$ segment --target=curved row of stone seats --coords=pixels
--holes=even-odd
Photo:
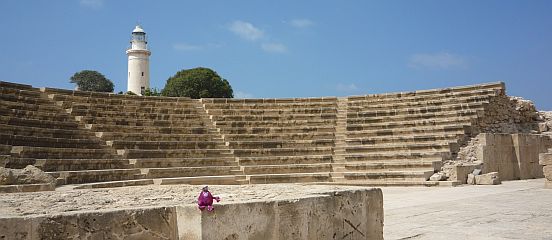
[[[442,160],[449,159],[459,151],[459,142],[470,136],[473,130],[472,126],[482,114],[491,98],[504,93],[504,83],[494,83],[454,88],[429,90],[404,93],[395,93],[348,97],[347,104],[345,143],[343,147],[345,162],[341,168],[344,179],[353,182],[360,181],[377,185],[408,185],[415,184],[432,185],[427,180],[434,172],[440,168]]]
[[[129,159],[129,163],[135,168],[140,169],[143,179],[157,179],[165,183],[183,183],[196,182],[204,179],[213,183],[235,184],[243,181],[238,175],[244,172],[239,167],[233,154],[211,123],[199,102],[188,98],[134,97],[127,98],[109,94],[85,94],[81,92],[65,91],[52,91],[44,89],[51,99],[61,106],[86,128],[92,131],[110,147],[116,150],[120,158]],[[111,186],[108,184],[98,183],[94,186]],[[133,181],[142,184],[148,181]],[[114,184],[127,184],[120,181]]]
[[[250,183],[316,182],[330,182],[331,162],[333,152],[335,127],[337,113],[336,98],[298,98],[296,99],[202,99],[202,103],[214,124],[219,129],[228,145],[233,151]]]
[[[3,165],[12,168],[22,168],[29,164],[35,165],[58,179],[59,184],[68,184],[106,180],[134,179],[140,171],[128,169],[128,162],[117,158],[116,152],[111,150],[91,133],[80,128],[79,124],[61,108],[57,106],[38,89],[31,86],[4,82],[0,82],[0,90],[1,94],[0,101],[0,143],[9,147],[9,156]],[[84,173],[93,170],[99,172],[104,176],[96,176]],[[115,172],[111,169],[115,167],[123,169]]]

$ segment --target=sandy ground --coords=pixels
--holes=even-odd
[[[103,189],[65,190],[46,192],[0,194],[0,217],[23,216],[60,213],[77,211],[94,210],[122,209],[136,207],[169,206],[195,204],[202,186],[180,185],[149,185],[143,186]],[[276,184],[272,185],[243,185],[239,186],[215,185],[209,187],[213,195],[221,197],[221,203],[227,203],[249,201],[257,201],[281,199],[294,199],[316,195],[321,193],[352,189],[358,189],[362,187],[312,185],[296,184]]]

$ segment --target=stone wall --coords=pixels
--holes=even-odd
[[[545,188],[551,188],[552,190],[552,148],[551,148],[545,153],[541,153],[539,156],[539,164],[543,166],[543,173],[545,177]]]
[[[460,151],[459,158],[448,165],[460,165],[481,164],[483,173],[498,172],[501,180],[509,180],[539,178],[544,176],[542,168],[539,164],[539,153],[546,152],[548,148],[552,147],[552,140],[548,137],[544,135],[532,134],[489,134],[483,133],[474,138],[467,146]]]
[[[127,209],[112,211],[90,211],[50,215],[40,215],[20,217],[0,218],[0,239],[229,239],[383,239],[383,198],[380,188],[326,193],[314,196],[284,200],[235,203],[217,205],[214,212],[200,212],[194,205]]]
[[[499,95],[492,98],[491,99],[484,112],[482,117],[479,117],[477,125],[479,132],[486,133],[531,133],[538,130],[538,125],[539,115],[533,102],[519,97],[510,97],[506,95]]]

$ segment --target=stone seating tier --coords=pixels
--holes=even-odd
[[[214,109],[217,110],[224,110],[222,109],[229,110],[234,109],[238,110],[242,109],[249,110],[255,110],[270,109],[268,110],[277,109],[298,109],[305,108],[309,109],[318,108],[336,108],[336,102],[332,101],[333,102],[315,102],[281,103],[256,103],[252,104],[234,103],[204,103],[203,106],[205,109],[210,110]]]
[[[77,106],[73,105],[71,108],[67,108],[67,112],[69,112],[75,115],[87,115],[89,111],[92,115],[93,114],[99,111],[123,112],[136,113],[147,113],[170,114],[189,114],[197,111],[188,107],[177,108],[173,107],[142,107],[138,106],[118,105],[103,105],[81,106]]]
[[[170,126],[166,127],[148,126],[137,126],[123,125],[101,124],[85,124],[85,128],[95,132],[106,132],[129,133],[134,133],[139,132],[143,134],[159,133],[164,134],[203,134],[212,133],[214,130],[210,127],[174,127]]]
[[[225,134],[275,134],[279,133],[284,134],[309,133],[335,133],[335,126],[307,126],[295,127],[291,127],[250,127],[236,128],[224,128],[220,129],[220,133]]]
[[[450,124],[452,125],[427,126],[414,128],[410,127],[403,128],[383,129],[368,130],[364,130],[350,131],[346,133],[347,137],[352,138],[366,137],[385,136],[414,136],[418,135],[422,136],[430,134],[462,134],[467,133],[471,131],[471,127],[466,125],[456,125]]]
[[[29,136],[38,136],[52,138],[77,139],[83,139],[89,137],[89,133],[80,129],[61,129],[49,128],[31,127],[15,125],[0,124],[0,132],[8,135]]]
[[[91,124],[114,125],[136,126],[140,126],[163,127],[201,127],[208,125],[201,119],[172,120],[156,120],[129,118],[123,118],[95,117],[82,117],[78,116],[74,119],[79,122],[85,124]]]
[[[363,118],[379,117],[394,116],[411,116],[417,114],[435,114],[447,112],[455,112],[469,110],[484,110],[485,104],[487,103],[477,102],[478,103],[462,104],[458,104],[442,106],[430,107],[418,108],[398,109],[371,111],[348,112],[347,115],[348,118],[362,117]]]
[[[306,133],[287,133],[265,134],[226,134],[222,135],[226,141],[254,141],[263,140],[271,141],[294,140],[309,140],[330,139],[334,139],[336,135],[332,132],[308,132]]]
[[[441,97],[450,95],[455,96],[462,93],[473,94],[480,94],[479,91],[484,90],[491,90],[497,94],[501,94],[504,93],[504,83],[500,82],[493,83],[481,84],[440,89],[421,90],[410,92],[385,93],[383,94],[370,94],[362,96],[352,96],[348,97],[348,101],[370,100],[374,100],[385,101],[385,99],[389,99],[402,101],[406,98],[407,99],[412,98],[417,101],[421,100],[418,98],[423,98],[427,96],[436,96]]]
[[[236,166],[239,164],[233,156],[215,156],[217,157],[185,158],[146,158],[132,159],[128,160],[130,164],[136,168],[162,168],[185,167],[212,166]]]
[[[347,98],[347,106],[354,110],[355,109],[372,109],[376,110],[380,108],[388,109],[399,108],[406,108],[419,107],[424,105],[431,106],[438,106],[452,104],[476,102],[486,101],[492,97],[504,94],[503,89],[487,89],[489,90],[484,90],[472,92],[455,92],[444,94],[427,95],[423,96],[417,96],[386,98],[382,98],[375,96],[362,99]]]
[[[322,102],[336,102],[338,98],[334,97],[323,97],[319,98],[276,98],[254,99],[244,99],[222,98],[205,98],[201,99],[201,103],[226,104],[263,104],[286,103],[300,103],[317,102],[315,103]]]
[[[238,157],[236,158],[241,166],[262,165],[278,165],[301,164],[307,164],[328,163],[332,163],[332,155],[326,154],[324,155],[306,155],[284,156],[267,156],[245,157]]]
[[[104,149],[91,149],[69,148],[61,148],[41,147],[19,146],[13,146],[11,152],[12,156],[17,157],[24,158],[47,159],[109,159],[115,156],[114,150]]]
[[[154,133],[150,133],[146,134],[138,133],[114,132],[97,132],[96,137],[100,138],[107,141],[113,140],[126,141],[146,141],[150,142],[165,141],[216,141],[221,140],[222,142],[222,137],[218,134],[213,133],[193,134],[174,134]]]
[[[205,149],[220,148],[225,146],[223,140],[217,141],[133,141],[115,140],[110,141],[106,141],[107,145],[112,147],[116,149]]]
[[[63,171],[76,171],[91,170],[114,169],[124,169],[131,168],[132,166],[127,159],[116,159],[111,158],[107,159],[36,159],[34,163],[35,166],[40,168],[44,171],[50,172]]]
[[[283,114],[287,115],[298,114],[335,114],[337,111],[335,105],[334,107],[318,108],[289,108],[267,109],[211,109],[207,110],[207,113],[213,115],[278,115]]]
[[[41,128],[60,129],[64,129],[73,130],[78,129],[78,123],[74,122],[66,121],[60,121],[40,120],[24,118],[20,118],[7,116],[0,116],[0,124],[12,125],[15,126],[34,127]]]
[[[228,146],[233,149],[259,149],[282,148],[297,148],[320,147],[334,147],[334,139],[319,139],[317,140],[284,140],[276,141],[272,140],[252,141],[231,141]]]
[[[426,119],[408,120],[382,121],[372,122],[367,122],[375,119],[366,119],[360,118],[347,120],[347,129],[350,131],[366,130],[375,129],[388,129],[410,127],[432,126],[447,125],[455,124],[462,125],[470,125],[475,123],[475,117],[465,116],[461,117],[435,118]],[[382,120],[382,118],[377,119]]]
[[[294,114],[290,115],[212,115],[212,120],[216,122],[229,121],[274,121],[297,120],[321,119],[336,119],[336,114]]]
[[[131,159],[136,158],[183,158],[218,157],[228,157],[232,155],[230,151],[226,149],[158,149],[154,150],[136,149],[122,149],[117,151],[122,158],[127,158]]]
[[[132,112],[110,111],[102,111],[104,110],[97,111],[93,111],[89,110],[82,113],[72,112],[71,114],[74,116],[79,116],[85,118],[104,118],[119,119],[130,118],[142,120],[164,120],[181,121],[201,119],[197,112],[193,112],[184,114],[174,114],[152,113],[142,113]]]
[[[75,139],[43,137],[27,136],[16,135],[8,134],[0,134],[0,144],[3,144],[17,146],[28,146],[39,147],[62,148],[83,148],[92,149],[97,148],[103,144],[100,140],[96,139],[81,139],[75,138]]]
[[[490,98],[495,95],[469,95],[471,96],[460,97],[450,98],[452,97],[426,100],[422,101],[416,101],[405,99],[401,101],[388,103],[383,102],[381,103],[377,103],[365,101],[353,101],[347,102],[347,109],[351,111],[367,111],[390,110],[409,109],[424,108],[430,106],[444,106],[458,104],[468,104],[482,102],[488,102]]]
[[[462,132],[458,134],[435,134],[403,136],[389,136],[371,137],[349,138],[345,140],[348,146],[361,145],[393,144],[401,143],[406,144],[415,143],[438,142],[453,142],[465,136]]]
[[[309,120],[294,120],[272,121],[218,121],[214,122],[215,126],[222,128],[233,128],[238,127],[236,128],[251,127],[270,127],[299,126],[319,126],[336,125],[336,119],[311,119]]]
[[[265,156],[285,156],[308,155],[320,155],[325,154],[332,155],[332,147],[311,147],[307,148],[278,148],[256,149],[234,149],[234,153],[236,157],[243,157],[248,156],[246,157]]]

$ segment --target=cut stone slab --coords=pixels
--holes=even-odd
[[[501,184],[501,180],[500,180],[498,172],[490,172],[492,173],[488,173],[480,175],[476,175],[475,178],[475,183],[478,185],[496,185]]]
[[[440,173],[435,173],[428,179],[431,181],[442,181],[447,179],[447,176],[446,178],[445,173],[439,172]]]

